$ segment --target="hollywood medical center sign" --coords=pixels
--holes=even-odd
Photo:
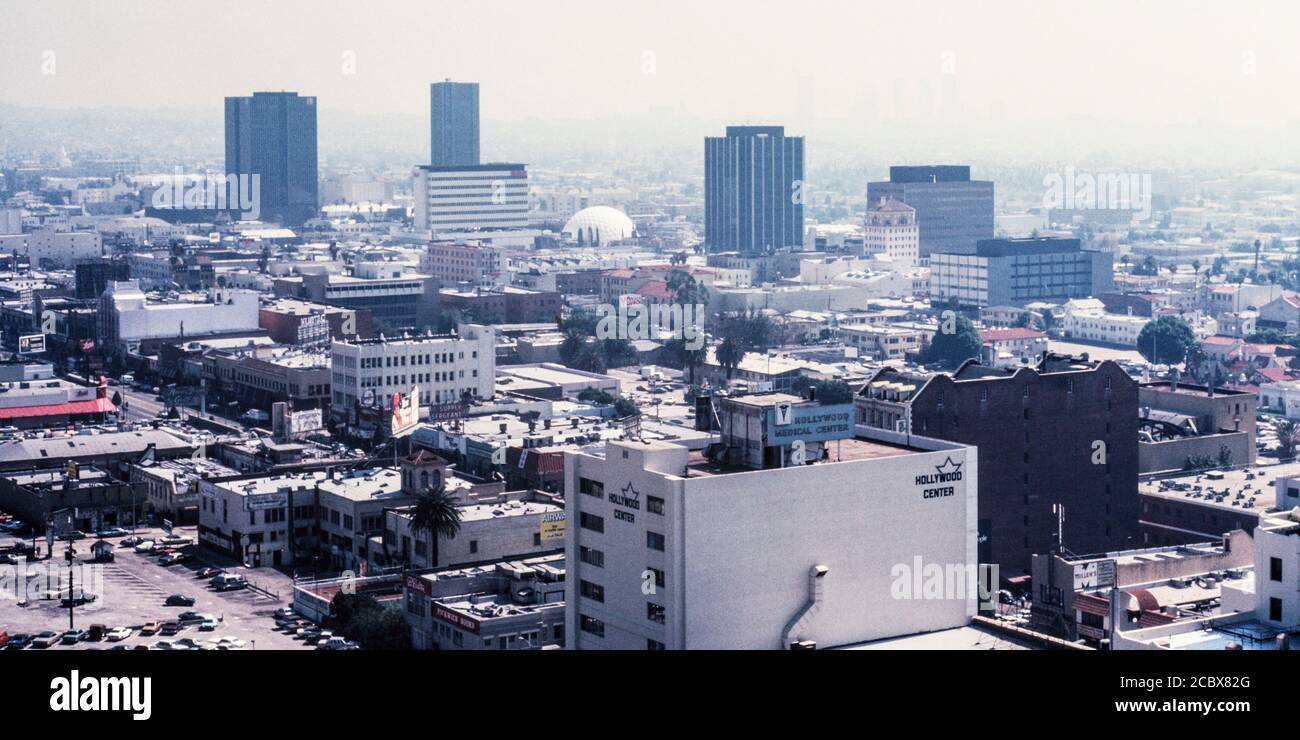
[[[799,405],[783,401],[767,409],[766,434],[769,446],[787,445],[797,441],[816,442],[850,438],[854,435],[854,406],[850,404],[817,405],[813,404]]]

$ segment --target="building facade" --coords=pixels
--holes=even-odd
[[[770,408],[754,405],[735,409],[735,438],[767,446],[755,455],[768,465],[704,461],[683,446],[661,441],[609,441],[601,452],[575,452],[566,456],[567,551],[566,646],[573,649],[782,649],[837,646],[965,625],[976,612],[976,593],[967,580],[928,599],[910,589],[928,564],[974,575],[977,469],[974,449],[881,433],[867,438],[854,434],[849,418],[846,438],[825,442],[826,460],[808,444],[809,464],[796,464],[792,441],[761,431]],[[787,395],[758,397],[805,406],[786,431],[800,428],[828,410]]]
[[[930,254],[931,290],[934,298],[966,307],[1018,306],[1037,301],[1061,302],[1098,295],[1113,288],[1111,253],[1082,249],[1079,239],[1043,237],[1022,239],[993,239],[981,241],[969,252],[934,252]]]
[[[883,198],[900,201],[914,208],[919,232],[919,255],[923,260],[935,252],[956,252],[973,250],[978,240],[994,238],[994,182],[971,180],[969,166],[940,166],[894,166],[890,168],[890,180],[868,183],[867,197],[868,203],[880,203]]]
[[[401,338],[335,341],[332,346],[332,412],[337,417],[344,417],[360,407],[383,407],[394,393],[408,393],[414,385],[420,388],[420,404],[425,406],[460,403],[465,395],[476,398],[491,398],[494,391],[495,359],[495,330],[489,326],[465,324],[452,334],[411,336]]]
[[[1138,456],[1138,384],[1111,360],[1093,364],[1085,359],[1048,354],[1036,367],[988,368],[968,361],[953,375],[914,376],[888,369],[880,371],[857,394],[858,422],[976,446],[981,450],[979,516],[980,562],[996,564],[1004,577],[1028,573],[1032,555],[1048,553],[1061,546],[1079,554],[1135,547],[1139,541]]]
[[[413,179],[414,201],[414,226],[417,230],[430,232],[434,235],[464,232],[470,233],[497,230],[522,229],[527,227],[530,207],[527,165],[514,163],[494,163],[490,164],[432,166],[416,167]]]
[[[270,220],[296,226],[316,216],[319,207],[318,192],[317,131],[316,97],[300,96],[294,92],[256,92],[251,96],[225,98],[225,163],[227,175],[258,176],[258,208],[261,220]]]
[[[804,137],[786,137],[783,126],[727,126],[725,137],[707,137],[705,141],[705,244],[710,252],[740,252],[744,254],[766,254],[780,249],[800,246],[803,241],[804,206],[803,202],[804,154]]]
[[[454,166],[478,165],[480,160],[479,101],[479,83],[459,83],[448,80],[430,84],[430,114],[431,152],[430,165],[435,166]]]

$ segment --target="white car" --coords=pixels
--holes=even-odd
[[[118,627],[106,633],[105,638],[107,641],[114,642],[120,641],[129,638],[133,633],[131,629],[127,627]]]
[[[135,546],[134,550],[138,553],[150,553],[154,548],[156,543],[152,540],[146,540]]]

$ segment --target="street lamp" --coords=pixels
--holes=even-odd
[[[74,629],[74,613],[76,601],[75,597],[74,578],[75,569],[74,564],[76,552],[71,541],[69,541],[65,553],[65,559],[69,565],[69,578],[67,595],[69,614],[69,630]]]

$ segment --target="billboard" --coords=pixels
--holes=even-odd
[[[45,334],[32,335],[20,336],[18,342],[18,350],[20,354],[34,354],[46,352]]]
[[[563,540],[565,536],[566,512],[560,511],[544,514],[541,523],[540,535],[542,541],[546,542],[558,540]]]
[[[413,386],[406,396],[395,392],[392,397],[392,407],[390,437],[401,437],[410,434],[419,423],[419,386]]]
[[[1116,585],[1116,560],[1101,560],[1074,565],[1074,590],[1077,591],[1086,589],[1110,587]]]
[[[448,403],[431,405],[428,417],[428,421],[433,422],[456,420],[465,418],[467,409],[465,403]]]
[[[287,418],[287,430],[289,435],[293,436],[319,430],[324,427],[321,409],[312,409],[290,413]]]
[[[766,430],[768,446],[784,446],[798,440],[806,443],[851,438],[854,434],[854,407],[852,403],[844,404],[820,405],[815,404],[795,405],[790,402],[781,402],[767,409]]]

